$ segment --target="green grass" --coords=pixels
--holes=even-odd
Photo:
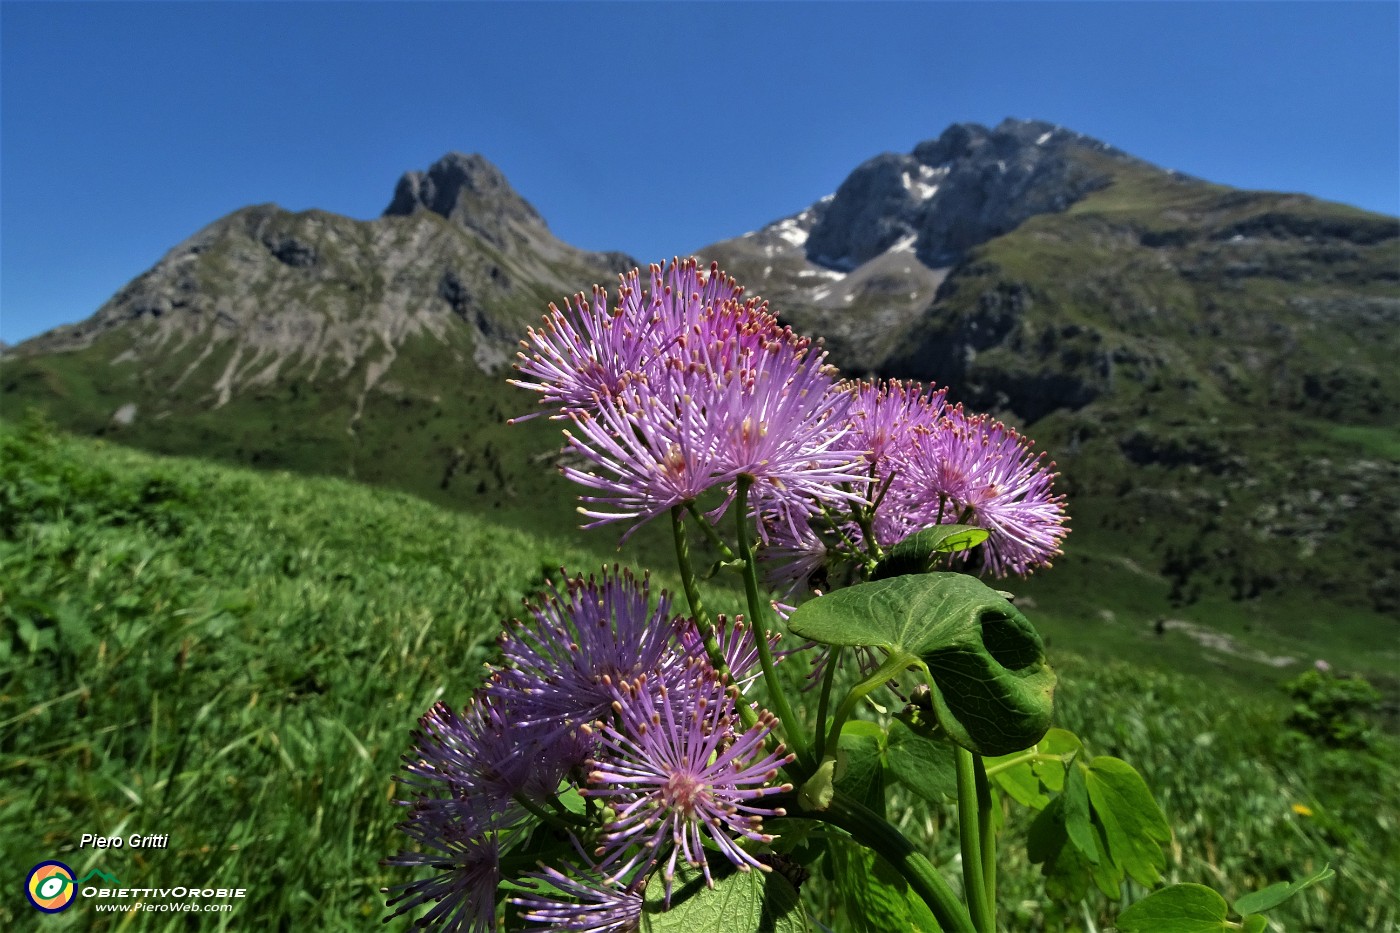
[[[460,705],[479,681],[497,625],[556,566],[597,567],[597,559],[577,549],[434,508],[414,498],[332,480],[259,475],[188,460],[163,460],[96,443],[49,439],[23,440],[7,429],[3,435],[0,638],[7,655],[0,664],[0,770],[4,775],[0,844],[10,873],[0,905],[0,929],[33,919],[19,892],[24,873],[38,860],[57,857],[83,873],[96,866],[131,884],[195,880],[248,888],[248,898],[223,924],[231,929],[342,929],[374,927],[383,911],[379,887],[402,879],[376,864],[397,848],[392,778],[416,718],[439,698]],[[169,833],[167,850],[75,850],[79,835]],[[45,929],[117,928],[118,924],[81,907],[51,920]],[[184,929],[182,915],[147,914],[133,921],[139,929]]]
[[[0,849],[8,857],[0,929],[28,929],[39,919],[18,892],[27,868],[42,859],[63,859],[81,874],[98,867],[132,886],[202,883],[248,889],[233,913],[194,918],[180,914],[102,915],[83,904],[41,922],[44,930],[373,929],[384,912],[380,887],[408,879],[378,862],[398,850],[393,777],[417,717],[437,699],[460,705],[479,681],[497,625],[561,563],[582,571],[599,565],[596,552],[437,508],[416,498],[331,479],[259,473],[184,459],[167,459],[0,423],[0,718]],[[1281,695],[1228,671],[1205,680],[1121,661],[1123,656],[1173,660],[1160,643],[1105,642],[1099,601],[1054,592],[1052,570],[1034,593],[1061,679],[1057,717],[1100,753],[1120,755],[1142,769],[1176,826],[1168,876],[1211,884],[1232,896],[1331,862],[1340,878],[1279,912],[1285,931],[1369,930],[1400,917],[1400,803],[1394,758],[1339,757],[1283,740]],[[1013,931],[1075,929],[1083,912],[1072,905],[1064,922],[1038,907],[1040,885],[1014,834],[1003,844],[1002,913]],[[1103,558],[1087,557],[1122,617],[1161,584]],[[169,849],[78,850],[78,836],[168,832]],[[911,807],[904,818],[934,827],[932,852],[954,878],[949,820]],[[1118,908],[1091,897],[1088,913],[1104,922]],[[1181,666],[1200,669],[1199,653],[1178,645]]]
[[[1332,438],[1341,444],[1359,448],[1367,455],[1400,462],[1400,431],[1393,427],[1379,427],[1356,425],[1332,424],[1327,429]]]

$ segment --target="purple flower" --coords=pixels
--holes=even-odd
[[[495,698],[480,693],[461,716],[440,702],[421,718],[410,755],[405,756],[403,784],[421,797],[444,796],[453,799],[471,799],[483,810],[490,809],[502,814],[512,810],[514,795],[521,794],[533,799],[554,795],[567,767],[583,758],[587,751],[551,740],[542,728],[516,722]]]
[[[877,504],[869,526],[878,545],[884,549],[931,525],[963,522],[985,528],[990,535],[986,543],[969,557],[993,575],[1026,574],[1054,558],[1067,531],[1063,495],[1053,493],[1054,468],[1015,431],[986,416],[971,416],[944,403],[944,390],[924,390],[918,383],[891,382],[850,384],[851,401],[846,446],[864,451],[866,468],[861,488],[866,499]],[[861,526],[848,515],[837,512],[785,524],[764,519],[763,555],[769,580],[792,591],[821,587],[817,580],[834,562],[866,560],[870,545]]]
[[[763,816],[783,816],[784,810],[754,805],[759,798],[792,789],[790,784],[774,785],[780,767],[793,759],[780,748],[768,754],[762,747],[774,724],[765,712],[756,726],[737,736],[732,730],[733,700],[711,671],[676,689],[656,683],[620,692],[614,707],[616,721],[602,726],[598,756],[590,764],[588,795],[608,801],[617,815],[605,828],[597,853],[614,878],[665,860],[663,870],[668,902],[678,859],[700,868],[712,886],[703,840],[706,836],[740,869],[770,870],[738,844],[742,838],[765,844],[773,839],[762,832]]]
[[[894,482],[908,472],[907,459],[913,449],[915,438],[937,425],[945,407],[945,389],[926,389],[918,382],[893,380],[876,382],[846,382],[839,387],[848,395],[847,428],[840,445],[862,458],[854,486],[866,502],[882,502],[871,522],[879,545],[891,545],[918,528],[907,518],[909,489]],[[843,560],[861,562],[869,549],[860,525],[847,510],[829,510],[821,515],[801,515],[783,522],[782,514],[764,514],[761,525],[762,553],[768,582],[789,594],[827,589],[826,571]]]
[[[386,906],[397,907],[387,920],[428,904],[434,905],[416,922],[421,927],[435,926],[449,933],[491,933],[495,928],[497,886],[500,880],[500,844],[496,831],[481,831],[478,819],[462,819],[460,810],[471,808],[469,804],[444,807],[427,802],[415,807],[409,819],[398,828],[429,851],[422,852],[405,851],[384,861],[384,865],[414,868],[430,868],[438,872],[428,878],[385,889],[391,895]]]
[[[591,406],[597,398],[609,396],[620,390],[643,364],[653,345],[649,336],[655,322],[645,319],[628,319],[621,313],[608,311],[606,290],[595,285],[591,305],[580,292],[561,309],[552,303],[541,327],[528,329],[524,348],[535,347],[532,357],[518,352],[517,370],[535,380],[509,380],[512,384],[540,393],[540,402],[561,412]],[[527,420],[542,413],[537,411],[516,420]]]
[[[946,389],[925,389],[919,382],[891,380],[848,384],[853,397],[850,413],[851,435],[847,444],[865,451],[868,460],[875,468],[874,475],[878,483],[883,482],[904,463],[915,435],[934,427],[945,410]]]
[[[565,466],[564,475],[589,489],[581,513],[593,520],[588,526],[633,519],[633,528],[676,505],[693,502],[712,489],[723,489],[732,497],[739,478],[745,475],[754,485],[752,505],[782,516],[817,513],[823,502],[853,501],[855,494],[841,487],[859,478],[860,456],[840,442],[850,393],[839,390],[823,353],[777,321],[762,302],[742,299],[743,289],[713,266],[706,276],[693,259],[651,269],[650,290],[642,290],[637,272],[624,278],[616,307],[609,311],[603,293],[596,289],[591,306],[579,295],[565,312],[553,306],[543,328],[530,331],[533,356],[521,355],[517,367],[525,378],[517,381],[574,423],[565,433],[568,446],[585,461],[587,467]]]
[[[522,895],[512,899],[512,903],[528,909],[523,913],[524,920],[547,925],[552,929],[580,933],[633,933],[639,928],[643,899],[637,883],[626,885],[608,881],[594,866],[584,867],[571,866],[568,874],[547,866],[529,876],[544,882],[561,892],[562,897],[543,893]]]
[[[632,384],[622,395],[601,401],[596,412],[570,412],[574,430],[565,432],[566,444],[586,461],[587,470],[565,465],[562,475],[599,494],[582,496],[581,514],[593,520],[583,527],[590,528],[615,521],[638,519],[632,529],[676,505],[696,500],[708,490],[734,478],[725,469],[709,436],[705,408],[672,387],[654,388],[649,384]]]
[[[658,673],[681,662],[672,635],[675,623],[668,621],[669,597],[663,591],[654,610],[649,605],[649,581],[615,570],[599,579],[568,579],[562,592],[555,588],[539,606],[527,605],[530,618],[513,624],[501,637],[504,667],[496,671],[483,691],[506,709],[513,729],[538,730],[540,742],[568,757],[570,765],[582,763],[593,740],[578,730],[608,713],[618,687]]]
[[[910,472],[900,501],[917,527],[943,523],[966,522],[985,529],[991,534],[980,550],[983,567],[994,575],[1027,574],[1037,566],[1049,565],[1067,531],[1063,494],[1052,493],[1054,463],[1044,464],[1044,455],[1033,452],[1033,442],[988,416],[968,416],[956,407],[948,412],[936,429],[919,434],[909,461]]]
[[[820,591],[826,588],[825,571],[830,553],[825,539],[814,530],[810,520],[802,517],[794,521],[775,520],[774,516],[764,515],[761,522],[762,545],[758,553],[760,567],[768,585],[788,596],[804,590]]]
[[[860,457],[840,444],[845,398],[818,359],[809,358],[806,346],[771,335],[746,347],[747,330],[711,334],[703,326],[696,340],[705,346],[672,356],[666,373],[633,383],[613,397],[601,400],[595,411],[571,413],[575,430],[565,434],[570,447],[588,462],[588,470],[565,467],[565,476],[597,492],[582,499],[593,506],[579,510],[597,524],[633,518],[640,524],[678,504],[692,502],[711,489],[724,488],[731,497],[741,474],[754,482],[753,507],[794,514],[814,514],[823,502],[852,501],[857,496],[841,487],[859,479]],[[728,316],[734,308],[716,310],[704,320]]]
[[[636,379],[659,373],[663,354],[673,349],[699,319],[702,309],[737,299],[744,291],[713,264],[707,276],[692,258],[684,263],[673,261],[664,272],[658,264],[650,266],[650,290],[642,289],[638,269],[620,277],[616,306],[609,310],[606,290],[595,285],[590,304],[580,292],[561,310],[552,302],[540,328],[530,328],[522,348],[535,351],[529,356],[519,352],[516,368],[526,378],[511,380],[512,384],[540,393],[540,404],[552,407],[560,414],[594,409],[600,400],[611,398]],[[539,411],[516,420],[538,416]]]
[[[720,651],[734,683],[742,692],[760,676],[758,649],[751,630],[740,616],[732,619],[722,614],[717,617],[714,632]],[[694,621],[689,618],[678,620],[677,635],[681,651],[685,656],[708,662],[706,650]],[[780,633],[774,631],[770,636],[770,648],[776,647],[781,637]]]

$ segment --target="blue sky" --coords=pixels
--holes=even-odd
[[[368,220],[382,212],[402,171],[425,168],[448,150],[478,151],[497,164],[563,240],[585,248],[625,250],[644,262],[690,251],[793,212],[835,189],[854,166],[880,151],[906,151],[955,122],[997,123],[1006,116],[1044,119],[1093,136],[1168,168],[1246,188],[1299,191],[1392,214],[1400,212],[1400,3],[1369,3],[573,3],[25,3],[0,1],[0,339],[13,343],[61,323],[82,319],[193,231],[242,206],[270,201],[295,210],[317,207]]]

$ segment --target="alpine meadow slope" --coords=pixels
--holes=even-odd
[[[1017,586],[1054,616],[1120,620],[1094,635],[1146,650],[1209,650],[1218,663],[1273,677],[1250,651],[1302,665],[1317,655],[1383,672],[1400,658],[1374,650],[1376,624],[1393,633],[1400,597],[1400,374],[1400,221],[1299,195],[1240,191],[1163,170],[1095,140],[1043,122],[1007,120],[995,128],[960,123],[905,154],[880,154],[857,168],[835,193],[754,233],[700,249],[800,331],[824,337],[834,362],[849,375],[912,378],[948,386],[951,398],[1018,424],[1058,461],[1075,528],[1055,573]],[[556,240],[536,213],[481,156],[451,155],[401,180],[383,217],[365,223],[318,211],[291,214],[272,206],[247,207],[200,230],[86,320],[32,339],[0,356],[0,404],[8,417],[37,406],[63,428],[157,451],[356,478],[552,533],[566,530],[570,489],[556,476],[558,433],[541,419],[507,427],[532,401],[506,383],[515,343],[549,304],[636,264],[627,256],[581,252]],[[1193,630],[1222,631],[1240,651],[1229,656],[1188,641]]]

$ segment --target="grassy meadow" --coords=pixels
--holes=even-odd
[[[396,493],[332,479],[255,472],[186,459],[161,458],[28,425],[0,424],[0,852],[5,853],[0,930],[342,930],[382,928],[383,886],[408,879],[378,862],[399,849],[393,777],[417,717],[439,698],[459,706],[479,681],[499,623],[562,564],[574,571],[596,569],[611,549],[611,537],[585,544],[531,535]],[[1282,728],[1290,704],[1270,677],[1240,677],[1231,663],[1211,667],[1174,630],[1155,640],[1113,622],[1053,583],[1054,571],[1026,587],[1048,622],[1051,659],[1061,677],[1056,715],[1097,753],[1121,756],[1142,770],[1174,826],[1167,879],[1211,884],[1230,898],[1330,863],[1339,875],[1274,912],[1275,928],[1286,931],[1383,931],[1400,922],[1400,764],[1393,738],[1380,737],[1370,751],[1330,751]],[[96,867],[133,887],[195,884],[248,890],[231,913],[102,913],[82,901],[55,917],[39,916],[20,893],[29,866],[45,859],[61,859],[82,875]],[[1104,930],[1118,908],[1097,896],[1047,916],[1041,883],[1022,852],[1024,817],[1013,808],[1002,851],[1002,917],[1008,931]],[[956,838],[945,816],[907,804],[900,819],[933,832],[935,859],[953,879]],[[83,835],[169,834],[168,849],[78,849]],[[1134,574],[1104,554],[1070,558],[1112,565],[1119,607],[1132,606]]]

